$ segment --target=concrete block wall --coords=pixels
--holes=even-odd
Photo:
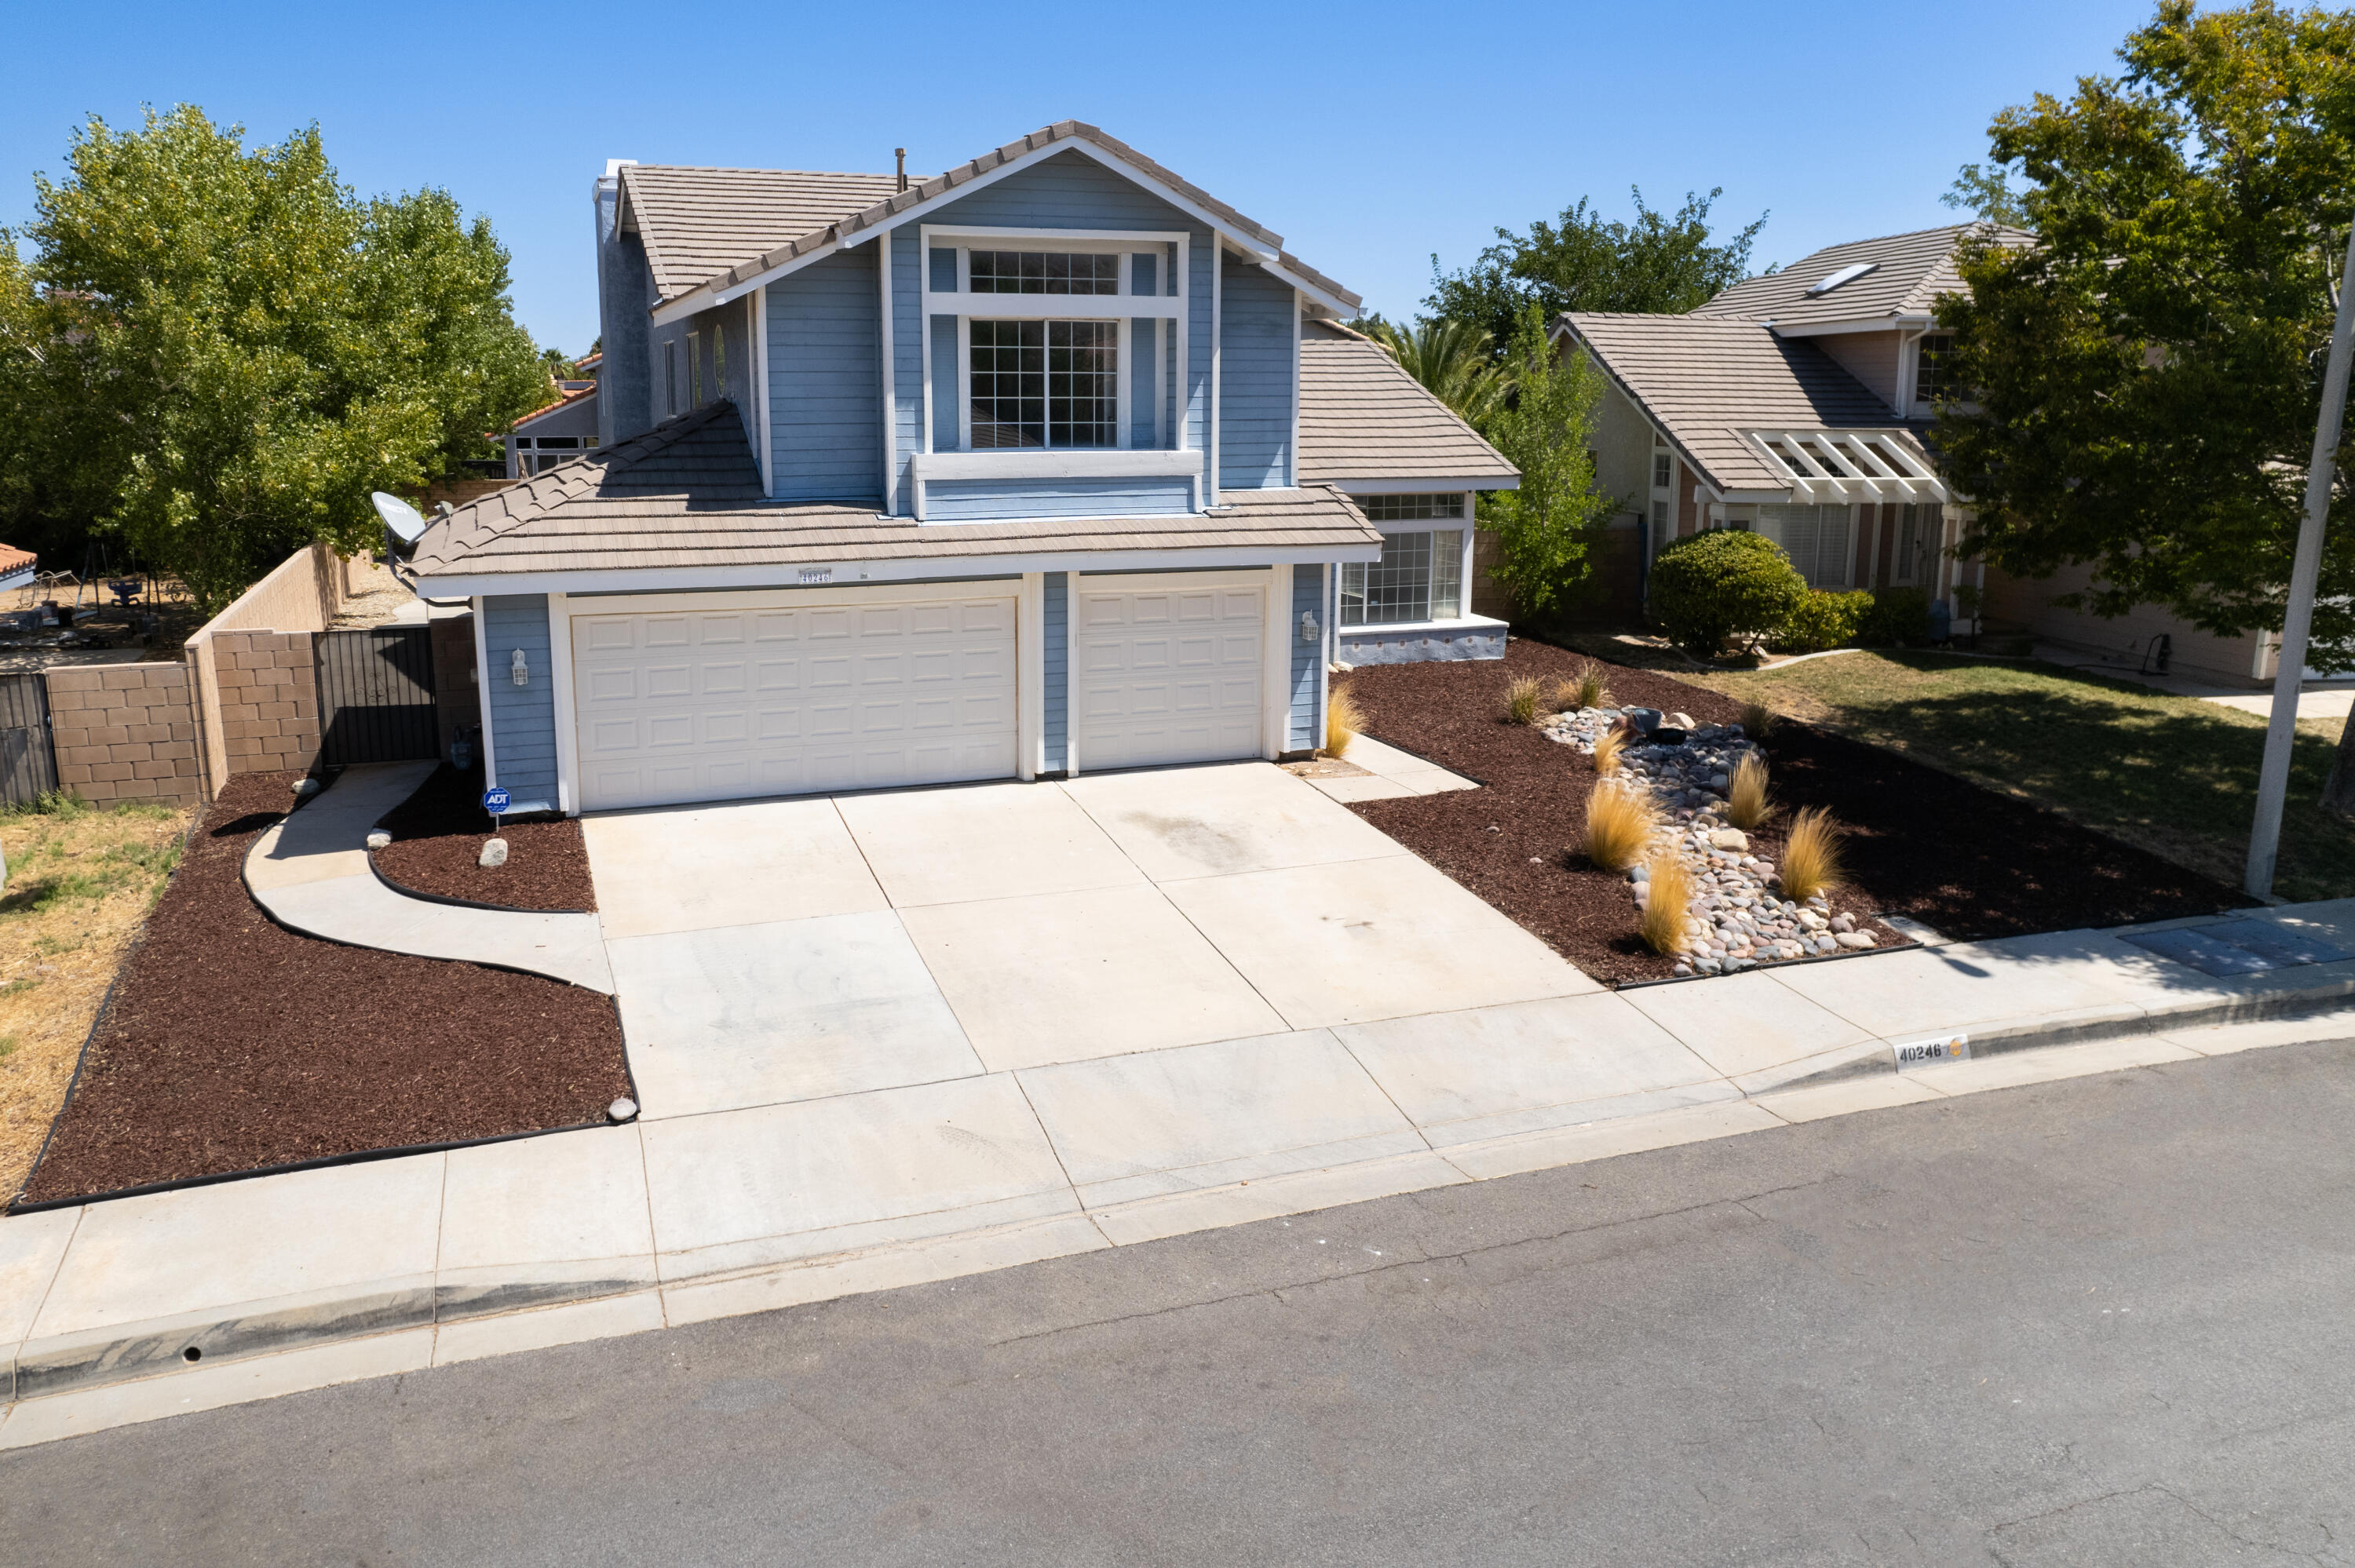
[[[201,800],[195,714],[190,702],[187,669],[182,664],[135,664],[52,668],[45,672],[59,787],[98,805],[149,800],[191,806]]]
[[[313,768],[319,760],[321,737],[313,638],[309,631],[222,630],[214,632],[213,646],[222,747],[227,774]]]

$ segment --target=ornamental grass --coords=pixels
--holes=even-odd
[[[1553,701],[1558,707],[1566,710],[1609,707],[1613,700],[1604,666],[1590,659],[1578,666],[1572,676],[1557,681],[1553,690]]]
[[[1619,766],[1621,753],[1625,744],[1625,731],[1614,728],[1605,731],[1597,736],[1592,757],[1595,771],[1598,775],[1608,776],[1615,772]]]
[[[1837,843],[1843,832],[1825,808],[1806,808],[1796,813],[1779,861],[1779,876],[1785,897],[1803,901],[1839,885],[1845,874]]]
[[[1761,701],[1753,700],[1744,703],[1742,707],[1740,723],[1749,739],[1763,741],[1780,726],[1781,716]]]
[[[1646,790],[1614,779],[1597,786],[1588,797],[1582,848],[1587,859],[1597,867],[1613,872],[1625,872],[1645,857],[1658,822],[1657,810]]]
[[[1692,872],[1672,847],[1654,853],[1647,863],[1647,895],[1638,914],[1637,932],[1653,952],[1671,957],[1689,949],[1688,931],[1696,888]]]
[[[1729,782],[1727,802],[1721,813],[1730,825],[1746,832],[1757,830],[1775,815],[1777,809],[1769,798],[1767,767],[1762,755],[1753,751],[1743,756],[1733,768]]]
[[[1533,726],[1544,715],[1543,683],[1534,676],[1520,676],[1512,680],[1506,688],[1504,697],[1505,714],[1511,723],[1520,726]]]
[[[1355,698],[1348,683],[1344,683],[1334,687],[1328,694],[1326,722],[1325,748],[1328,755],[1337,758],[1342,757],[1354,738],[1362,729],[1365,720],[1364,711]]]

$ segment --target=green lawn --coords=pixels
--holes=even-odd
[[[1677,672],[1679,677],[1898,751],[2001,790],[2033,800],[2236,887],[2243,877],[2264,720],[2222,705],[2034,663],[1982,662],[1927,653],[1856,652],[1758,672]],[[2299,727],[2275,892],[2295,901],[2355,895],[2355,826],[2325,815],[2315,806],[2341,727],[2338,720],[2305,720]]]

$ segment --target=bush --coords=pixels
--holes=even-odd
[[[1926,645],[1931,640],[1931,617],[1928,598],[1922,589],[1904,588],[1885,588],[1871,593],[1871,605],[1858,633],[1858,641],[1868,646],[1900,646]]]
[[[1779,630],[1791,618],[1809,590],[1780,546],[1754,532],[1720,528],[1677,539],[1659,550],[1652,568],[1649,589],[1650,612],[1674,643],[1701,657],[1715,657],[1732,641],[1748,647]]]
[[[1873,595],[1865,591],[1815,590],[1808,593],[1773,640],[1775,650],[1795,654],[1815,652],[1846,645],[1855,640],[1874,606]]]

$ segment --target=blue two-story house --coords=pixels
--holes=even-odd
[[[588,810],[1307,753],[1320,743],[1330,662],[1502,655],[1504,626],[1470,614],[1473,493],[1518,482],[1502,458],[1344,322],[1359,298],[1284,250],[1281,238],[1090,125],[1063,122],[933,178],[614,164],[595,187],[603,345],[594,449],[434,523],[413,559],[423,595],[473,600],[487,768],[522,810]]]

